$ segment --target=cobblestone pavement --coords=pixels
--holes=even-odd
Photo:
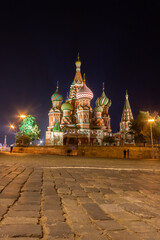
[[[154,170],[147,168],[147,160],[145,167],[140,169],[132,168],[116,168],[116,162],[111,166],[107,167],[101,166],[97,167],[89,166],[68,166],[64,167],[60,166],[37,166],[32,165],[30,160],[30,166],[23,164],[15,164],[15,162],[0,162],[0,239],[17,240],[36,240],[40,239],[47,240],[59,239],[78,240],[141,240],[160,240],[160,169]]]

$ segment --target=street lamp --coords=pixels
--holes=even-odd
[[[15,129],[15,126],[12,124],[10,124],[9,128],[10,126],[10,129]]]
[[[22,114],[18,117],[20,117],[22,119],[26,118],[26,115]]]

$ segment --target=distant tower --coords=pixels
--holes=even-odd
[[[74,106],[72,107],[76,109],[74,109],[74,115],[76,112],[76,110],[78,102],[77,103],[76,99],[77,101],[76,94],[83,85],[83,79],[81,73],[81,68],[80,70],[81,64],[81,62],[79,56],[79,52],[78,55],[76,63],[75,61],[76,69],[76,73],[74,79],[74,80],[71,85],[70,87],[69,98],[69,103],[70,103]]]
[[[110,123],[111,119],[109,113],[108,114],[109,108],[111,105],[111,101],[106,95],[104,91],[104,82],[103,84],[102,93],[100,97],[98,98],[97,98],[96,102],[96,106],[102,107],[103,110],[101,116],[104,122],[104,124],[103,129],[104,129],[109,133],[113,132],[112,131],[111,129],[111,125]]]
[[[125,102],[124,107],[121,119],[120,126],[120,133],[127,133],[129,130],[129,124],[132,119],[133,119],[133,115],[131,109],[128,97],[128,93],[126,89]]]
[[[63,98],[61,94],[60,95],[58,88],[59,90],[58,82],[57,80],[57,85],[55,93],[51,96],[52,106],[51,111],[50,109],[48,116],[49,114],[49,125],[48,130],[51,130],[54,126],[56,122],[60,123],[61,117],[61,106]]]
[[[4,148],[8,147],[7,146],[7,136],[5,135],[3,147]]]
[[[87,86],[85,80],[85,73],[84,76],[83,87],[77,92],[76,97],[78,102],[77,109],[77,127],[83,129],[88,129],[90,128],[90,124],[91,120],[92,109],[90,105],[91,100],[93,97],[93,93]]]

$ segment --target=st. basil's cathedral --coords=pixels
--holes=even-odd
[[[46,145],[50,146],[55,145],[65,145],[69,144],[82,145],[103,145],[103,139],[110,136],[120,139],[121,138],[125,141],[130,141],[129,130],[129,124],[133,117],[128,98],[128,94],[126,91],[126,97],[124,107],[120,124],[120,132],[113,135],[111,128],[111,119],[109,113],[109,109],[111,105],[111,100],[107,97],[105,93],[104,84],[103,85],[102,92],[101,96],[97,99],[95,103],[96,106],[93,110],[91,106],[91,101],[93,98],[93,93],[91,89],[87,87],[85,79],[85,73],[82,79],[81,70],[81,62],[78,55],[77,61],[75,62],[76,68],[76,73],[73,81],[70,87],[69,97],[67,93],[67,100],[62,104],[63,98],[59,91],[58,81],[57,86],[55,93],[51,96],[52,106],[49,112],[49,122],[48,131],[46,131]]]

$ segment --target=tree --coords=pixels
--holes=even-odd
[[[19,131],[17,135],[17,136],[21,136],[23,137],[28,136],[30,139],[30,141],[38,140],[40,137],[40,131],[42,130],[40,130],[35,118],[36,117],[34,117],[30,115],[27,116],[27,117],[23,119],[23,120],[19,126]]]
[[[150,129],[150,125],[148,121],[148,119],[152,118],[152,117],[149,112],[140,111],[136,119],[131,121],[129,128],[130,126],[130,134],[132,134],[134,135],[134,139],[136,143],[144,143],[150,142],[151,134]],[[152,126],[153,132],[153,137],[154,141],[159,141],[160,139],[160,117],[158,116],[156,116],[155,119],[155,121]]]
[[[25,135],[24,136],[22,135],[16,135],[16,146],[20,147],[23,146],[29,146],[31,141],[30,137]]]

